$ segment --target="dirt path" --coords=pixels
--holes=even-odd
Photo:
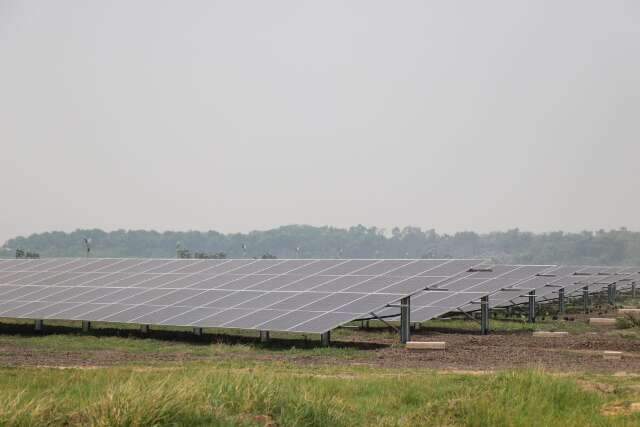
[[[134,352],[107,350],[85,351],[62,351],[20,346],[16,344],[0,346],[0,366],[98,367],[128,364],[153,365],[160,363],[179,363],[191,361],[221,361],[225,360],[268,361],[283,361],[303,365],[363,365],[388,368],[425,368],[442,370],[491,371],[514,368],[541,368],[553,372],[619,372],[640,373],[640,341],[604,333],[587,333],[555,338],[535,338],[529,333],[496,333],[486,336],[450,333],[422,332],[413,335],[414,340],[427,340],[446,341],[447,351],[410,352],[398,346],[391,346],[392,340],[375,340],[376,334],[368,333],[355,333],[350,339],[387,344],[379,348],[359,349],[351,356],[328,356],[302,352],[293,354],[280,351],[270,351],[214,354],[210,356],[200,356],[185,352]],[[602,354],[604,350],[623,351],[622,360],[604,360]]]

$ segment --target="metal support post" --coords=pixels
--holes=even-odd
[[[528,322],[530,323],[534,323],[536,318],[536,301],[535,290],[533,290],[529,292],[528,308]]]
[[[82,321],[82,331],[85,332],[89,332],[89,331],[91,327],[91,322],[89,321]]]
[[[614,283],[612,286],[612,304],[614,307],[616,303],[617,291],[617,284]]]
[[[203,334],[203,328],[199,327],[194,327],[193,329],[193,333],[197,336],[202,336]]]
[[[614,297],[614,293],[613,286],[611,283],[607,288],[608,303],[609,305],[613,305],[615,304]]]
[[[561,287],[558,291],[558,306],[559,314],[561,315],[565,313],[565,289]]]
[[[321,345],[324,347],[328,347],[330,344],[330,331],[328,331],[322,334],[321,335]]]
[[[406,297],[401,300],[401,319],[400,336],[402,344],[406,344],[410,339],[411,334],[410,327],[410,297]]]
[[[486,336],[489,332],[489,321],[490,317],[489,308],[489,298],[490,297],[486,296],[481,298],[481,334]]]
[[[35,331],[37,331],[39,332],[43,330],[43,325],[44,327],[43,320],[39,319],[38,318],[35,322],[34,327],[35,325]]]
[[[149,326],[148,324],[144,324],[142,325],[141,326],[141,330],[140,328],[141,333],[146,334],[149,332]]]
[[[585,314],[589,313],[590,311],[590,301],[589,290],[588,286],[584,286],[582,295],[583,303],[583,310]]]
[[[260,331],[260,342],[262,343],[266,343],[270,341],[270,336],[269,331]]]

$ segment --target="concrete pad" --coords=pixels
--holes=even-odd
[[[410,341],[406,343],[405,348],[409,350],[446,350],[446,342],[432,342],[414,341]]]
[[[603,356],[604,360],[618,360],[622,359],[622,352],[620,351],[604,351]]]
[[[590,318],[589,320],[589,324],[596,326],[615,326],[616,324],[616,319],[614,318]]]
[[[564,331],[550,332],[552,331],[537,331],[533,332],[533,337],[558,337],[569,336],[568,332]]]

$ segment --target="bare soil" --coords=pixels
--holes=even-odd
[[[606,373],[623,372],[640,375],[640,340],[620,336],[607,331],[582,333],[550,338],[533,337],[531,332],[499,332],[484,336],[466,333],[423,331],[413,333],[413,340],[446,341],[447,350],[411,351],[401,348],[394,339],[383,339],[378,332],[354,330],[350,336],[332,344],[358,349],[354,353],[346,356],[320,355],[316,353],[277,351],[253,351],[216,354],[205,356],[182,352],[133,352],[110,350],[82,351],[64,351],[25,347],[13,343],[0,345],[0,366],[92,367],[113,366],[127,364],[156,365],[160,363],[171,363],[178,364],[191,361],[283,361],[304,365],[362,365],[387,368],[425,368],[455,371],[492,371],[516,368],[541,368],[553,372],[587,372]],[[622,360],[605,360],[602,352],[606,350],[623,351]],[[282,344],[274,342],[274,350],[282,350]]]
[[[139,362],[151,363],[182,362],[199,359],[187,353],[134,353],[122,351],[101,350],[97,351],[58,351],[35,348],[24,348],[12,345],[2,345],[0,349],[0,366],[9,367],[103,367],[120,365]]]
[[[389,348],[378,351],[377,364],[390,367],[425,367],[439,369],[468,370],[498,370],[516,368],[542,368],[546,370],[562,372],[640,372],[640,341],[603,333],[589,333],[549,338],[533,337],[529,331],[518,333],[495,333],[487,336],[460,334],[427,333],[413,336],[413,340],[423,340],[446,341],[447,349],[443,351],[409,351],[402,348]],[[623,351],[622,360],[604,360],[603,355],[604,350]]]

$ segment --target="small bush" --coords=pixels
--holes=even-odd
[[[629,329],[633,327],[634,326],[632,322],[627,318],[623,318],[617,318],[616,321],[616,328],[619,329]]]
[[[618,317],[616,320],[616,327],[619,329],[640,328],[640,316],[633,314],[625,314],[625,317]]]

